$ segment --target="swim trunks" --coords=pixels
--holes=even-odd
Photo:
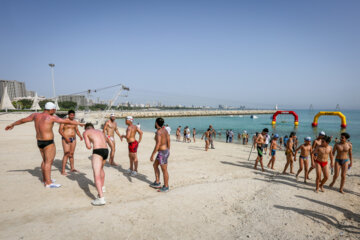
[[[128,148],[130,153],[137,153],[138,143],[136,140],[134,142],[128,143]]]
[[[108,136],[107,135],[108,139],[114,142],[115,141],[114,137],[113,137],[109,135]]]
[[[160,165],[167,164],[168,162],[168,160],[170,153],[168,149],[164,150],[162,150],[158,151],[158,156],[157,154],[156,160],[158,160]]]
[[[291,155],[292,155],[292,151],[287,149],[286,148],[285,154],[286,156],[290,154]]]
[[[93,150],[93,154],[96,154],[102,157],[104,161],[105,160],[108,158],[108,149],[106,148],[98,148],[100,149],[95,149]]]
[[[308,157],[300,156],[299,158],[304,160],[308,160]]]
[[[71,143],[76,140],[76,137],[71,137],[69,138],[70,142]],[[63,138],[62,136],[62,140],[65,140],[64,136]]]
[[[322,168],[326,166],[328,164],[327,160],[326,162],[323,162],[316,160],[314,161],[322,167]]]
[[[40,149],[43,149],[49,145],[54,144],[54,140],[53,139],[51,140],[37,140],[37,144]]]
[[[257,148],[258,156],[261,157],[263,156],[263,147],[261,146],[257,146]]]
[[[277,150],[273,149],[271,151],[271,156],[275,156],[276,155],[276,151]]]
[[[350,160],[348,159],[335,159],[336,163],[337,162],[342,166],[347,162]]]

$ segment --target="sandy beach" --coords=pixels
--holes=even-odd
[[[204,151],[204,142],[198,138],[196,143],[175,142],[174,129],[171,136],[172,142],[169,162],[170,188],[169,193],[159,193],[148,186],[154,179],[152,164],[149,159],[154,146],[154,133],[145,132],[138,151],[139,161],[139,176],[131,177],[125,173],[129,166],[127,143],[116,139],[117,150],[115,157],[118,167],[105,165],[106,205],[101,207],[93,207],[90,203],[97,193],[94,186],[90,159],[91,151],[86,149],[84,143],[78,139],[75,155],[75,168],[80,172],[62,176],[60,172],[63,153],[58,125],[54,127],[56,150],[56,155],[52,169],[52,177],[63,186],[59,189],[45,189],[40,181],[41,175],[40,166],[41,158],[36,142],[33,122],[18,126],[11,131],[3,131],[6,125],[26,115],[20,114],[2,114],[0,118],[1,193],[0,239],[245,239],[360,239],[360,169],[357,158],[348,174],[344,196],[338,192],[340,177],[332,190],[328,188],[332,175],[326,184],[325,193],[314,193],[315,170],[310,175],[312,180],[307,184],[303,184],[303,173],[298,183],[293,175],[280,175],[285,163],[285,154],[278,152],[274,171],[268,169],[264,172],[254,170],[253,166],[256,155],[255,150],[248,161],[250,146],[215,142],[215,150]],[[269,161],[269,156],[265,156],[264,164]],[[298,162],[295,162],[295,172],[298,168]]]

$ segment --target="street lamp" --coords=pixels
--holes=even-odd
[[[55,88],[54,75],[54,70],[55,64],[51,63],[47,65],[49,65],[50,66],[51,70],[52,79],[53,87],[53,94],[54,100],[56,96],[55,92]]]

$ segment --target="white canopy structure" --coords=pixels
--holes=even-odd
[[[5,110],[7,111],[8,109],[13,110],[15,110],[15,108],[12,104],[7,91],[7,86],[4,87],[3,95],[1,99],[0,106],[0,110]]]
[[[36,93],[35,97],[34,97],[32,105],[30,109],[33,110],[37,110],[35,111],[40,110],[41,110],[41,107],[39,105],[39,99],[37,93]]]

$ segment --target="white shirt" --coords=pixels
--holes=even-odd
[[[166,127],[165,128],[170,136],[171,128],[168,126]]]
[[[271,137],[268,135],[266,135],[266,137],[265,144],[269,144]]]

